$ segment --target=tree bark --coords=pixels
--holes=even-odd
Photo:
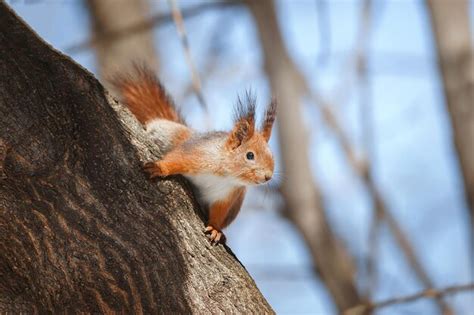
[[[51,313],[99,312],[104,313],[272,313],[271,309],[244,268],[226,247],[212,247],[203,234],[204,225],[188,184],[181,178],[150,182],[141,171],[141,162],[157,158],[161,150],[146,137],[142,128],[121,105],[115,102],[92,75],[38,38],[4,3],[0,2],[0,277],[0,312]]]
[[[469,16],[469,0],[455,0],[451,1],[441,0],[426,0],[431,15],[431,19],[435,37],[439,64],[441,72],[446,104],[451,120],[453,131],[453,139],[458,156],[468,205],[470,209],[471,229],[474,229],[474,99],[474,55]]]
[[[274,2],[270,0],[246,0],[254,19],[260,39],[265,66],[272,90],[278,101],[278,132],[285,179],[282,183],[282,189],[289,211],[289,216],[306,241],[315,265],[318,270],[322,280],[332,296],[337,307],[341,311],[363,302],[359,295],[354,277],[355,268],[350,255],[332,230],[324,211],[319,189],[312,176],[308,154],[308,142],[307,135],[302,118],[300,105],[303,89],[299,74],[286,49],[279,27]]]

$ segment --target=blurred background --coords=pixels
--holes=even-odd
[[[190,0],[109,0],[59,1],[9,0],[9,4],[40,36],[102,79],[127,71],[132,61],[141,61],[152,65],[192,126],[199,130],[231,128],[232,108],[239,94],[250,88],[256,93],[261,112],[273,95],[279,100],[278,128],[270,141],[277,161],[277,174],[268,186],[253,188],[245,201],[242,212],[226,232],[229,245],[253,277],[261,291],[278,314],[334,314],[365,301],[375,302],[410,295],[425,289],[464,285],[473,281],[474,173],[474,84],[473,29],[474,3],[466,0],[285,0],[198,1]],[[376,309],[376,314],[474,314],[474,290],[465,290],[437,299],[422,298],[404,305],[396,301]]]

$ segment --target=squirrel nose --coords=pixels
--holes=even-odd
[[[268,181],[272,178],[272,173],[266,173],[265,176],[265,180]]]

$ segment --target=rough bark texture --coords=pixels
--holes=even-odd
[[[168,313],[272,313],[271,309],[248,274],[229,250],[222,246],[212,247],[203,234],[204,225],[198,214],[194,198],[185,181],[179,178],[154,182],[147,180],[140,167],[141,162],[159,156],[159,148],[147,139],[138,123],[118,104],[112,100],[93,76],[68,58],[55,51],[41,40],[13,14],[4,2],[0,2],[0,287],[0,312],[44,313],[65,311],[69,313],[85,312]]]
[[[133,25],[141,23],[148,19],[149,7],[147,0],[87,0],[92,24],[92,31],[95,38],[102,38],[102,40],[96,43],[95,47],[97,54],[98,66],[102,78],[108,78],[127,69],[131,70],[132,65],[131,60],[145,64],[156,71],[158,71],[158,61],[154,46],[153,33],[153,29],[150,28],[143,32],[131,33],[124,37],[118,39],[107,36],[107,34],[119,32],[128,28]]]
[[[251,13],[253,14],[262,47],[262,52],[265,62],[265,69],[269,78],[272,92],[277,97],[279,105],[278,112],[278,132],[285,179],[282,184],[282,189],[289,211],[289,216],[303,236],[308,246],[315,264],[323,281],[331,294],[338,309],[342,311],[352,306],[363,303],[358,293],[354,277],[354,266],[349,254],[341,244],[332,230],[325,214],[319,190],[311,174],[308,152],[307,135],[302,118],[300,104],[302,96],[302,84],[298,73],[286,49],[277,20],[275,6],[272,0],[247,0]]]
[[[437,48],[439,64],[441,71],[445,97],[453,128],[453,139],[458,155],[468,204],[470,211],[472,229],[474,229],[474,54],[469,15],[469,0],[455,0],[451,1],[441,0],[427,0],[430,11]]]

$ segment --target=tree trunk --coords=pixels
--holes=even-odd
[[[469,0],[455,0],[451,1],[441,0],[428,0],[427,4],[431,14],[432,25],[435,35],[439,64],[441,71],[446,103],[450,116],[453,129],[453,138],[460,164],[468,206],[470,209],[471,229],[474,229],[474,56],[471,37],[469,14]]]
[[[286,49],[278,24],[275,7],[272,0],[246,0],[253,15],[260,39],[265,65],[265,69],[269,78],[271,89],[277,98],[279,106],[278,111],[278,131],[285,179],[282,184],[282,189],[289,211],[289,216],[304,238],[309,248],[315,265],[322,279],[332,296],[340,312],[362,302],[358,293],[354,277],[354,267],[351,257],[332,230],[326,217],[318,188],[311,174],[310,163],[308,155],[308,145],[307,132],[304,128],[300,105],[302,94],[302,86],[299,74]]]
[[[141,162],[157,158],[161,150],[146,137],[144,131],[123,107],[115,102],[92,75],[38,38],[4,3],[0,2],[0,265],[0,312],[51,313],[65,312],[138,313],[272,313],[271,309],[248,274],[229,249],[222,246],[212,247],[203,234],[204,225],[199,215],[198,207],[186,182],[181,177],[151,183],[141,171]]]
[[[132,70],[132,60],[144,64],[158,72],[158,59],[154,48],[153,29],[150,28],[143,32],[129,33],[128,35],[118,39],[107,35],[122,31],[134,25],[144,22],[147,18],[149,10],[148,0],[86,0],[90,13],[93,36],[95,38],[102,38],[102,40],[96,43],[95,48],[97,53],[98,67],[102,78],[108,78],[118,73],[127,73],[127,70]]]

